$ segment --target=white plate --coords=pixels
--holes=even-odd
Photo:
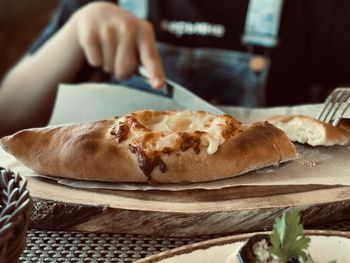
[[[178,248],[160,253],[136,262],[143,263],[157,262],[166,263],[181,263],[185,262],[198,263],[225,263],[228,256],[238,249],[237,248],[243,244],[246,239],[258,233],[252,233],[250,234],[246,234],[214,239]],[[317,263],[328,263],[334,259],[338,263],[350,263],[350,232],[330,231],[321,231],[313,230],[304,232],[311,238],[311,243],[308,251]],[[268,232],[260,232],[259,234],[265,234]]]

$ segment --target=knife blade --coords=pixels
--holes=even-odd
[[[177,104],[189,110],[197,110],[195,111],[201,110],[209,112],[218,115],[225,114],[225,112],[196,95],[184,87],[177,83],[169,79],[165,79],[165,95],[170,98],[174,100]],[[137,71],[137,75],[143,79],[149,84],[149,77],[147,72],[144,67],[140,66]]]

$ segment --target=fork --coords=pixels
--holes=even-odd
[[[323,122],[329,123],[334,126],[337,126],[342,118],[347,109],[349,108],[350,104],[350,88],[337,88],[328,96],[325,102],[323,107],[317,117],[317,119]]]

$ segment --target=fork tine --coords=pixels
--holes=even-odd
[[[329,100],[327,103],[327,101],[323,104],[325,104],[323,107],[321,111],[316,118],[317,119],[321,121],[322,121],[322,117],[326,110],[330,104]]]
[[[346,100],[344,101],[343,104],[346,102],[345,106],[344,106],[342,111],[341,112],[337,117],[337,118],[333,120],[332,124],[333,126],[337,126],[342,118],[345,112],[346,112],[350,105],[349,99],[350,97],[350,91],[349,89]]]
[[[349,91],[344,90],[340,92],[335,101],[333,113],[329,119],[328,122],[331,123],[333,122],[334,118],[338,112],[341,108],[341,107],[345,101],[347,101],[350,95]],[[337,118],[341,117],[344,113],[341,113],[343,114],[337,116]]]
[[[325,102],[325,104],[322,110],[318,116],[317,119],[324,122],[326,121],[329,114],[332,110],[334,105],[333,104],[334,100],[338,95],[341,91],[341,90],[342,89],[338,88],[334,90],[333,91],[327,98]]]
[[[325,102],[324,101],[324,105],[322,109],[322,110],[317,117],[318,120],[322,120],[322,116],[326,113],[327,108],[331,105],[331,98],[336,91],[335,89],[327,98]]]

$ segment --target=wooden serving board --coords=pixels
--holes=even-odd
[[[217,190],[197,190],[173,192],[169,191],[130,191],[77,189],[53,183],[49,181],[33,177],[28,177],[28,186],[35,202],[31,220],[31,227],[41,229],[87,231],[172,236],[189,236],[222,234],[257,231],[270,229],[276,217],[281,215],[288,207],[297,207],[301,209],[305,227],[314,228],[327,222],[337,220],[341,220],[350,215],[350,187],[337,187],[310,185],[306,186],[234,187]]]
[[[28,177],[28,186],[34,201],[34,206],[31,223],[31,227],[41,229],[71,230],[101,232],[129,233],[138,234],[173,236],[222,235],[233,233],[258,231],[270,229],[276,217],[281,215],[283,211],[291,207],[298,207],[302,212],[302,220],[307,228],[315,228],[328,222],[340,220],[350,216],[350,186],[305,184],[269,185],[257,185],[236,186],[215,190],[199,190],[165,191],[156,190],[144,191],[100,190],[74,188],[36,177]],[[348,148],[334,148],[325,155],[326,147],[315,151],[298,147],[298,152],[302,154],[303,158],[282,167],[275,168],[280,173],[297,177],[309,177],[308,182],[318,182],[328,174],[331,178],[330,182],[336,182],[341,176],[345,182],[349,171],[348,157],[350,153]],[[318,165],[311,168],[303,163],[309,160]],[[257,180],[264,175],[260,174]]]

